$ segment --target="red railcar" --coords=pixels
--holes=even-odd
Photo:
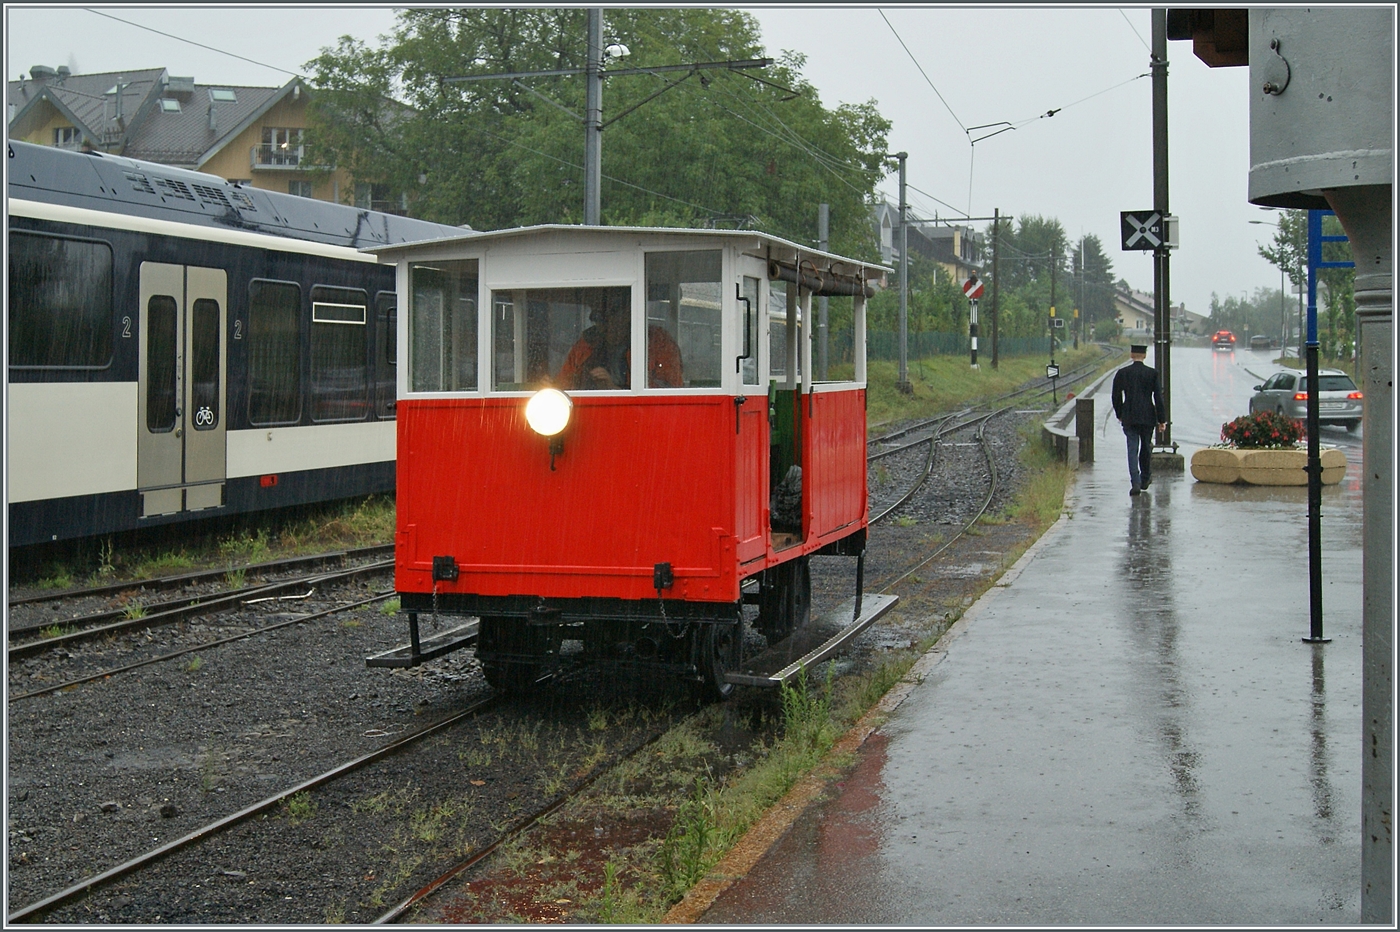
[[[867,525],[865,398],[865,301],[884,280],[885,269],[755,232],[543,225],[375,250],[398,265],[399,335],[396,586],[414,638],[404,664],[436,655],[417,639],[418,613],[454,614],[480,619],[470,632],[490,683],[521,690],[558,662],[564,643],[578,642],[589,661],[667,666],[724,697],[740,649],[745,599],[760,604],[756,624],[772,641],[785,636],[808,617],[812,554],[862,555]],[[815,296],[835,296],[827,322],[813,320]],[[812,338],[823,322],[826,347]]]

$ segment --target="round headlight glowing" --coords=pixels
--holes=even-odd
[[[530,427],[542,436],[553,436],[561,432],[568,424],[572,407],[572,401],[564,392],[551,388],[546,388],[537,392],[527,403],[525,409],[525,417]]]

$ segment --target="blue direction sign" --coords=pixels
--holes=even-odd
[[[1162,215],[1154,211],[1121,212],[1122,249],[1151,251],[1161,247],[1165,238]]]

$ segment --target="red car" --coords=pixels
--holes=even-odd
[[[1212,339],[1214,350],[1233,351],[1235,345],[1236,339],[1235,335],[1230,331],[1226,330],[1218,330]]]

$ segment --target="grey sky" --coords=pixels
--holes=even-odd
[[[1147,8],[963,8],[888,6],[884,8],[782,5],[752,8],[770,55],[789,49],[807,54],[805,73],[827,106],[874,99],[892,124],[890,150],[909,152],[908,175],[914,211],[920,217],[980,216],[1037,214],[1059,218],[1071,240],[1090,233],[1099,236],[1119,275],[1141,290],[1151,290],[1152,276],[1149,255],[1119,250],[1119,211],[1152,207],[1150,78],[1132,79],[1147,72],[1151,14]],[[36,64],[98,72],[163,67],[201,82],[277,86],[343,33],[371,43],[394,26],[389,7],[99,7],[107,14],[269,65],[265,67],[129,25],[79,7],[7,5],[5,71],[11,81]],[[1171,296],[1194,311],[1207,314],[1212,291],[1223,297],[1280,285],[1277,271],[1257,255],[1257,244],[1272,237],[1272,213],[1247,204],[1248,94],[1246,68],[1209,69],[1191,54],[1189,42],[1170,42],[1171,207],[1181,219],[1181,248],[1173,254]],[[1032,121],[970,147],[963,125]],[[895,202],[898,184],[893,176],[880,186]],[[1063,108],[1051,118],[1031,119],[1054,108]]]

